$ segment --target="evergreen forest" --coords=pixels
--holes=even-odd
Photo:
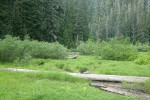
[[[50,42],[58,42],[64,45],[69,48],[73,48],[78,46],[81,41],[86,41],[90,39],[96,41],[107,41],[111,39],[109,38],[114,38],[127,37],[130,39],[130,43],[134,44],[139,43],[143,44],[148,43],[150,44],[150,0],[0,0],[0,38],[3,39],[7,35],[15,36],[19,37],[23,39],[27,36],[31,38],[29,39]]]

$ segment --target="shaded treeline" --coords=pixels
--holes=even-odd
[[[18,36],[23,39],[27,34],[32,39],[36,39],[42,41],[54,42],[57,41],[66,46],[70,47],[74,47],[81,41],[85,41],[89,39],[93,39],[98,41],[107,40],[114,37],[126,36],[130,37],[131,43],[142,42],[140,43],[150,42],[150,0],[0,0],[0,29],[0,38],[3,38],[5,35],[10,34],[14,36]]]

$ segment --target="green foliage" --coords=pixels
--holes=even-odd
[[[1,1],[0,7],[1,5],[0,12],[1,10],[0,19],[1,17],[0,23],[1,27],[0,28],[0,38],[6,36],[4,35],[10,34],[14,36],[18,36],[22,39],[28,34],[31,38],[32,39],[41,41],[54,42],[58,41],[62,44],[63,44],[69,48],[77,46],[76,45],[77,36],[79,41],[81,40],[84,41],[88,39],[88,35],[89,31],[88,26],[89,19],[87,15],[88,13],[88,7],[85,0],[80,1],[80,2],[72,0],[71,1],[65,0],[38,0],[22,0],[12,1],[8,0],[10,1]],[[78,8],[80,9],[75,9]]]
[[[146,52],[150,50],[150,46],[147,44],[140,44],[140,42],[137,46],[138,51],[141,52]]]
[[[102,56],[103,51],[104,47],[108,44],[107,43],[106,41],[101,41],[103,42],[97,43],[95,50],[96,51],[95,55],[98,56]]]
[[[81,73],[83,73],[89,70],[88,69],[87,67],[79,67],[79,72]]]
[[[86,43],[82,42],[77,48],[78,52],[79,52],[84,55],[94,55],[96,52],[96,46],[97,48],[96,43],[93,42],[89,40],[90,41],[84,42]]]
[[[125,60],[134,60],[137,56],[137,51],[135,47],[133,45],[129,44],[128,39],[123,39],[119,40],[117,39],[113,39],[108,42],[106,43],[105,44],[102,48],[102,52],[101,54],[103,59],[112,60],[124,61]]]
[[[32,52],[31,55],[35,58],[45,58],[46,60],[46,58],[61,59],[65,58],[67,55],[67,49],[58,43],[51,43],[45,42],[31,41]]]
[[[150,80],[149,80],[145,82],[144,85],[144,92],[148,93],[149,95],[150,93]]]
[[[55,66],[60,69],[64,69],[65,68],[65,64],[61,63],[56,63],[56,65]]]
[[[1,1],[0,8],[1,13],[0,16],[1,20],[0,21],[0,38],[3,38],[5,35],[10,34],[14,36],[19,36],[22,40],[27,34],[32,38],[30,39],[35,39],[41,41],[53,42],[56,41],[68,47],[68,48],[72,48],[76,47],[79,41],[86,41],[89,39],[100,40],[108,40],[113,37],[128,36],[134,45],[137,41],[144,43],[150,42],[150,16],[149,10],[150,0],[135,0],[134,2],[131,0],[110,0],[112,1],[106,0],[49,0],[5,0]],[[139,50],[145,51],[145,47],[139,47]]]
[[[102,55],[101,53],[103,59],[112,60],[124,61],[125,60],[134,60],[136,58],[137,54],[136,50],[133,46],[129,45],[125,45],[117,44],[111,45],[109,44],[105,46],[102,51]]]
[[[67,50],[64,46],[60,45],[57,41],[56,43],[51,44],[50,49],[51,47],[51,52],[49,52],[50,54],[50,58],[59,59],[61,59],[66,58],[67,54]]]
[[[141,65],[145,65],[150,63],[150,54],[148,53],[141,53],[138,57],[134,62],[137,64]]]
[[[117,38],[112,39],[108,42],[102,41],[104,42],[99,43],[95,43],[91,41],[87,41],[86,43],[81,43],[78,48],[77,50],[82,54],[87,55],[101,55],[103,59],[110,60],[134,60],[137,56],[137,51],[135,47],[136,46],[134,46],[129,43],[129,39],[127,38],[121,37],[123,38],[115,39]]]
[[[149,74],[150,67],[150,63],[145,65],[141,65],[134,63],[136,62],[130,61],[121,61],[105,60],[98,58],[96,57],[98,56],[87,56],[79,55],[77,59],[31,59],[29,63],[20,64],[12,63],[0,63],[0,68],[20,68],[33,69],[49,71],[59,72],[63,72],[65,71],[79,73],[82,68],[86,67],[90,73],[104,74],[113,75],[118,75],[133,76],[150,77],[150,72]],[[45,63],[39,66],[40,62],[41,63],[43,62]],[[64,67],[59,67],[62,66]]]
[[[31,73],[26,75],[28,76],[27,77],[39,79],[45,79],[54,80],[63,81],[76,83],[80,83],[91,82],[87,79],[84,79],[71,76],[65,73],[55,72],[48,72],[42,73],[44,72],[41,72],[32,74]]]
[[[2,40],[0,40],[0,48],[1,46],[0,51],[0,61],[7,62],[11,62],[15,60],[18,60],[19,62],[25,60],[30,57],[30,48],[28,42],[28,40],[21,41],[20,39],[16,37],[6,36],[6,38]]]
[[[67,49],[58,43],[39,42],[37,41],[30,41],[26,39],[24,40],[23,41],[16,37],[6,36],[6,38],[2,40],[0,40],[0,61],[5,62],[14,62],[12,61],[19,62],[28,62],[26,61],[30,60],[31,56],[37,58],[46,58],[61,59],[65,58],[67,55]]]

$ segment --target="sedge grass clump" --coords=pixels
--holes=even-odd
[[[90,70],[89,69],[87,66],[77,66],[76,69],[81,73],[83,73]]]
[[[55,66],[59,69],[64,69],[65,68],[65,64],[61,63],[56,63]]]
[[[88,69],[87,67],[80,67],[79,72],[81,73],[83,73],[89,70]]]
[[[65,73],[62,73],[58,72],[60,73],[56,72],[43,72],[45,73],[41,72],[37,72],[39,73],[31,73],[27,74],[27,77],[31,78],[40,79],[45,79],[54,80],[63,81],[76,83],[80,83],[91,82],[89,80],[76,77],[74,77]]]
[[[149,80],[145,82],[144,85],[144,92],[150,94],[150,80]]]

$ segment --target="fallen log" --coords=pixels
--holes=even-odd
[[[67,73],[69,74],[76,77],[85,78],[96,81],[101,81],[116,82],[145,82],[146,80],[150,80],[150,77],[144,77],[130,76],[125,76],[111,75],[96,74],[88,74],[74,73]]]

